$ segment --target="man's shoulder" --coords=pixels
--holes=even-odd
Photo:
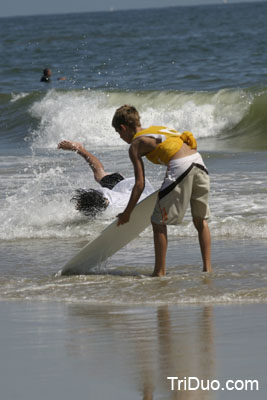
[[[130,154],[134,154],[142,157],[153,150],[156,146],[156,138],[149,136],[139,136],[136,138],[134,138],[133,142],[132,142],[129,150]]]
[[[156,134],[164,130],[169,129],[165,126],[156,126],[152,125],[147,128],[143,129],[135,134],[135,137],[139,137],[146,136],[152,134]]]
[[[133,141],[140,140],[145,141],[151,139],[161,139],[164,137],[168,136],[179,135],[179,132],[174,129],[171,129],[165,126],[151,126],[149,127],[141,130],[134,135],[133,140]]]
[[[40,82],[50,82],[50,79],[46,77],[42,76],[44,77],[41,77]]]

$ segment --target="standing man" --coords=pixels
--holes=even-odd
[[[210,214],[208,203],[209,187],[209,175],[201,156],[196,150],[197,146],[196,141],[192,133],[188,132],[179,133],[175,130],[160,126],[152,126],[146,129],[141,128],[139,112],[133,106],[125,105],[116,110],[112,121],[112,125],[126,143],[130,144],[129,155],[134,168],[135,182],[129,201],[124,211],[118,215],[118,225],[127,223],[143,191],[145,182],[145,173],[142,159],[144,155],[153,163],[166,165],[167,171],[151,219],[154,237],[155,261],[153,276],[164,276],[166,273],[167,225],[180,224],[190,202],[192,216],[194,225],[197,230],[203,263],[203,272],[211,272],[210,254],[211,248],[211,238],[207,220]]]

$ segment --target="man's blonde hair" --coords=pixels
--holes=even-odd
[[[124,105],[119,108],[116,111],[112,120],[112,126],[116,129],[120,129],[120,128],[122,124],[127,126],[135,130],[136,128],[141,126],[140,120],[140,116],[138,112],[134,106],[126,105]]]

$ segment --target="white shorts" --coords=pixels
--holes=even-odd
[[[152,223],[160,224],[173,225],[180,224],[182,221],[189,204],[190,204],[192,217],[194,218],[209,219],[210,213],[208,202],[208,198],[210,186],[210,182],[208,172],[203,164],[192,163],[188,169],[172,183],[160,191],[151,219]]]

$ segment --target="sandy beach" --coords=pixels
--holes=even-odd
[[[80,399],[84,398],[96,400],[108,399],[112,400],[161,399],[265,399],[267,386],[265,378],[266,364],[266,317],[267,311],[266,304],[170,306],[151,307],[68,304],[43,302],[1,302],[0,310],[1,330],[1,359],[0,366],[1,398],[7,400]],[[195,390],[200,383],[213,385],[214,390]],[[226,390],[225,384],[229,380],[236,382],[238,389]],[[254,381],[251,390],[241,390],[246,380]],[[184,380],[177,391],[178,379]]]

